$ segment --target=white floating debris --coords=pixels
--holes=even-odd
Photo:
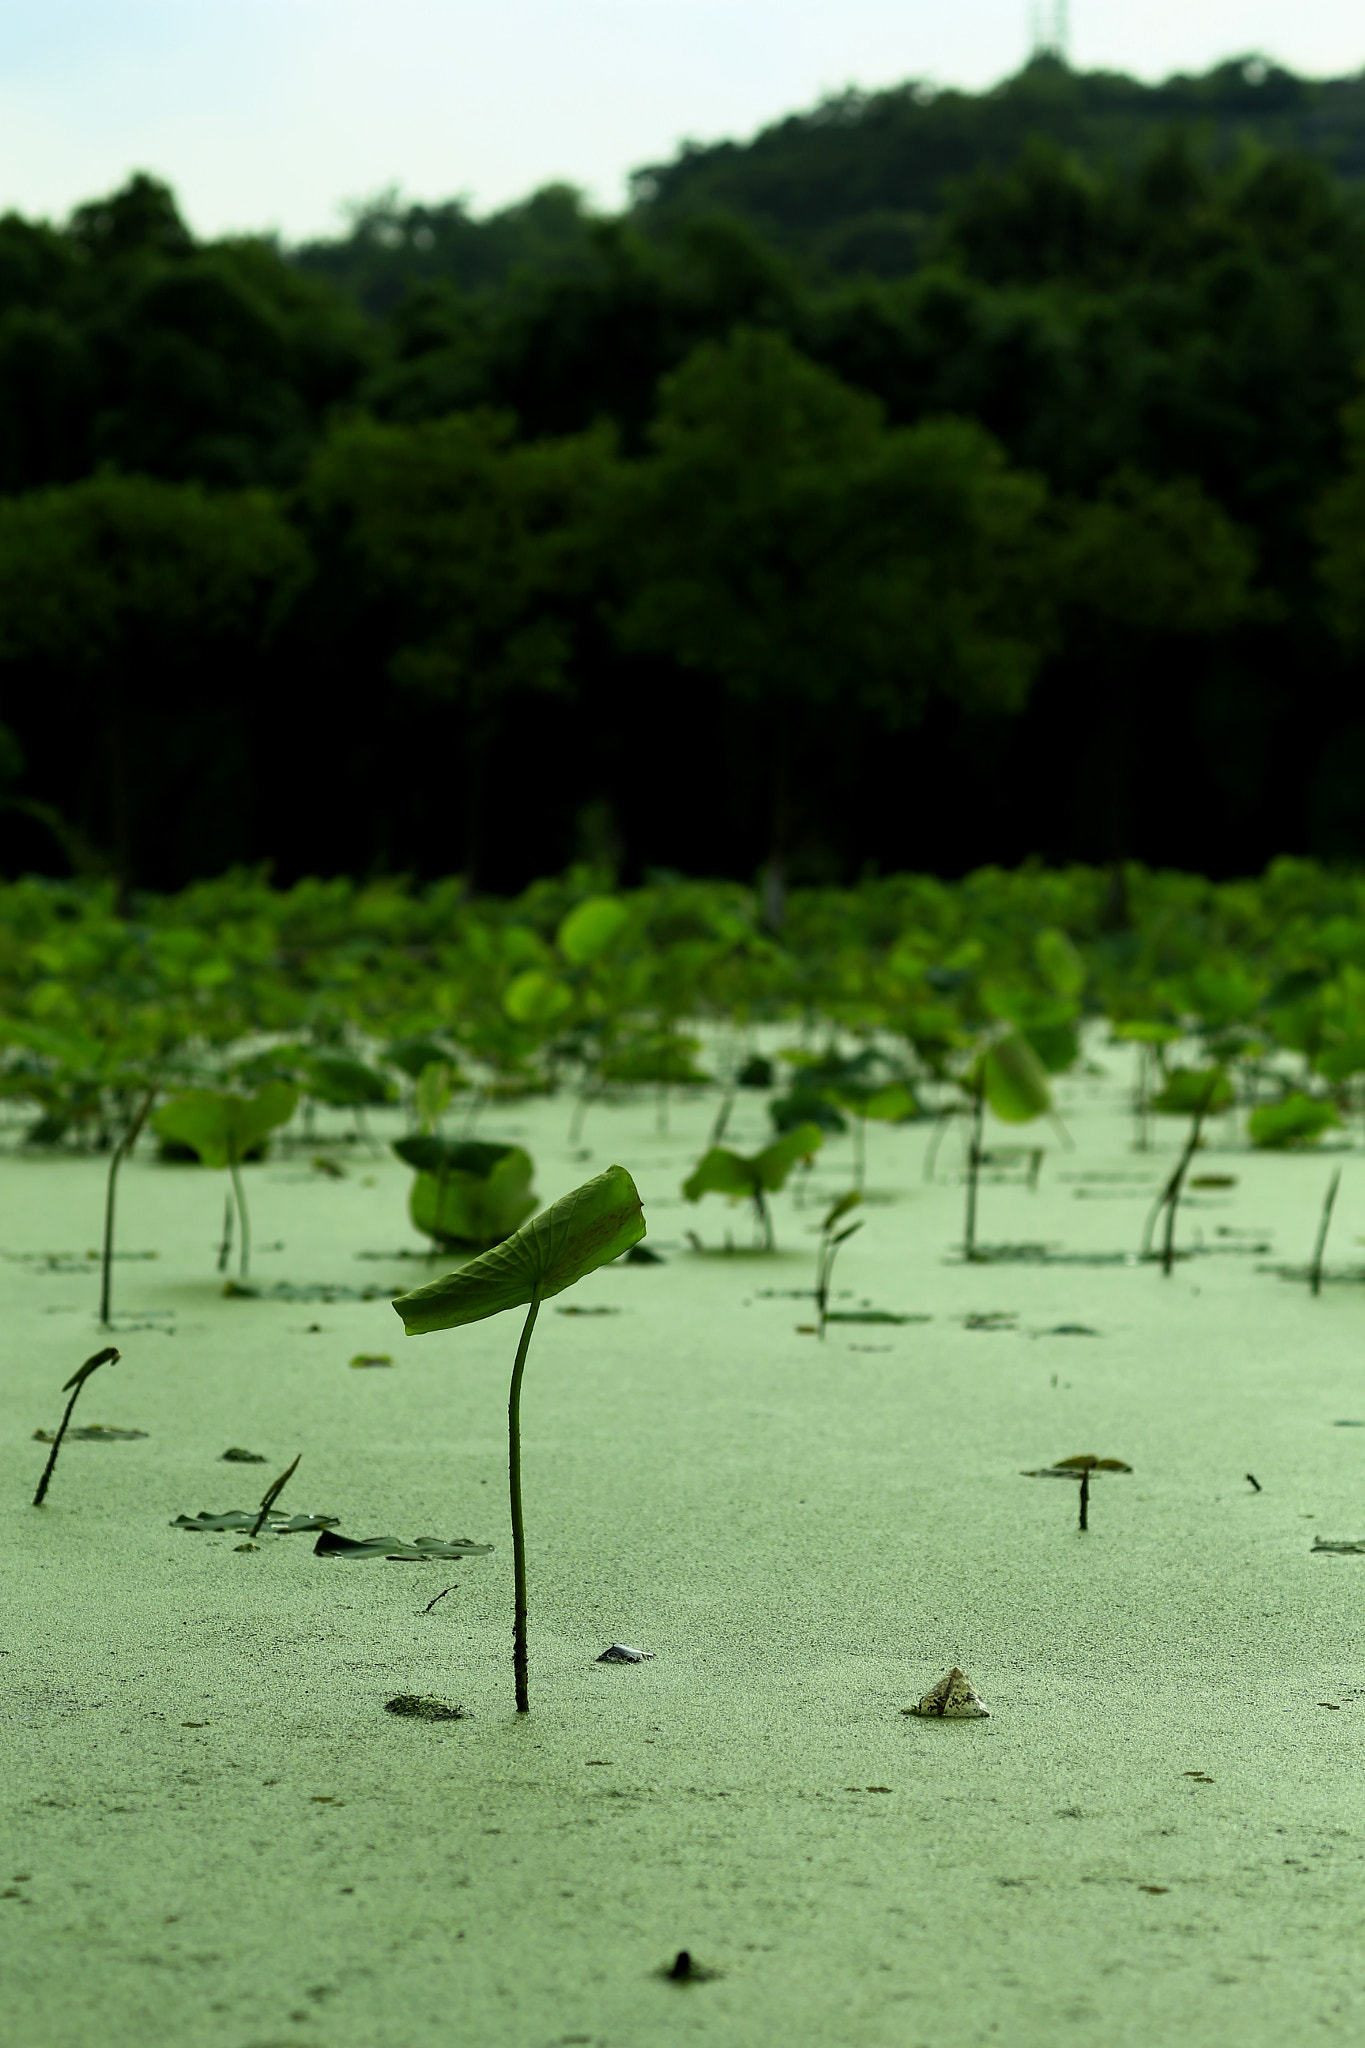
[[[989,1718],[989,1711],[964,1672],[954,1666],[914,1708],[902,1709],[904,1713],[927,1718]]]
[[[654,1653],[613,1642],[595,1661],[601,1662],[634,1664],[653,1659]]]

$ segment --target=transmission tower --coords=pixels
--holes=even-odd
[[[1065,64],[1068,60],[1069,28],[1069,0],[1030,0],[1031,53],[1033,57],[1050,56]]]

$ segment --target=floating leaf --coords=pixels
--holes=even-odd
[[[589,1272],[619,1256],[644,1236],[645,1224],[638,1192],[627,1170],[614,1165],[565,1196],[503,1241],[459,1270],[396,1298],[394,1305],[409,1335],[457,1327],[561,1292]]]
[[[385,1711],[397,1716],[429,1721],[451,1721],[469,1717],[461,1705],[452,1705],[433,1696],[401,1694],[385,1703]]]
[[[260,1508],[249,1511],[229,1511],[220,1515],[201,1510],[194,1518],[182,1515],[173,1519],[169,1526],[197,1532],[233,1531],[253,1528],[260,1515]],[[335,1527],[340,1517],[312,1514],[287,1515],[281,1510],[271,1510],[266,1515],[263,1528],[274,1534],[316,1532]]]
[[[82,1426],[66,1430],[64,1441],[112,1442],[145,1439],[149,1433],[138,1429],[127,1429],[101,1425]],[[59,1434],[38,1429],[33,1432],[34,1440],[46,1443],[56,1442]]]
[[[363,1539],[346,1538],[326,1528],[319,1536],[313,1555],[348,1559],[379,1558],[406,1560],[453,1558],[489,1554],[494,1547],[490,1544],[477,1544],[466,1538],[442,1539],[425,1535],[409,1540],[384,1535]]]

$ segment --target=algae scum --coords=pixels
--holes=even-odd
[[[927,1120],[833,1134],[767,1203],[776,1251],[751,1250],[749,1217],[680,1194],[713,1137],[715,1095],[679,1095],[661,1132],[653,1098],[594,1101],[571,1155],[562,1099],[490,1105],[480,1135],[532,1155],[542,1207],[619,1159],[640,1188],[654,1257],[600,1267],[537,1330],[522,1421],[532,1712],[514,1712],[506,1427],[514,1315],[406,1342],[389,1301],[449,1268],[402,1226],[412,1173],[383,1147],[402,1126],[382,1107],[336,1177],[287,1147],[240,1167],[251,1209],[251,1293],[217,1274],[223,1176],[132,1153],[119,1180],[120,1251],[114,1326],[121,1355],[83,1394],[40,1511],[29,1505],[76,1368],[98,1348],[100,1160],[0,1155],[4,1224],[4,1866],[0,1870],[6,2038],[20,2047],[404,2048],[786,2042],[902,2048],[933,2042],[1291,2042],[1360,2035],[1365,2006],[1357,1933],[1365,1871],[1365,1433],[1355,1241],[1365,1233],[1365,1162],[1340,1139],[1334,1157],[1251,1153],[1234,1118],[1213,1117],[1181,1196],[1169,1276],[1136,1254],[1188,1134],[1167,1120],[1134,1152],[1128,1051],[1097,1042],[1092,1067],[1057,1089],[1068,1138],[1038,1123],[1042,1165],[1013,1163],[986,1118],[974,1261],[962,1260],[965,1152]],[[821,1224],[848,1187],[863,1140],[866,1196],[816,1317]],[[723,1139],[744,1160],[772,1141],[763,1095],[738,1097]],[[946,1678],[966,1678],[989,1716],[913,1712]],[[1318,1296],[1307,1284],[1328,1180],[1343,1165]],[[1086,1532],[1076,1526],[1081,1473],[1094,1477]],[[256,1530],[263,1494],[300,1458]]]

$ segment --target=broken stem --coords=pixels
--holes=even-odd
[[[1088,1520],[1090,1469],[1086,1466],[1081,1473],[1079,1509],[1079,1530],[1085,1533],[1088,1529]]]
[[[87,1378],[100,1366],[118,1361],[121,1355],[116,1347],[106,1347],[90,1357],[64,1385],[62,1391],[71,1390],[71,1397],[67,1405],[34,1497],[33,1506],[42,1506],[54,1469],[60,1448],[80,1392]]]
[[[1324,1251],[1335,1201],[1341,1178],[1341,1168],[1337,1167],[1325,1195],[1310,1272],[1310,1293],[1316,1298],[1320,1293]]]

